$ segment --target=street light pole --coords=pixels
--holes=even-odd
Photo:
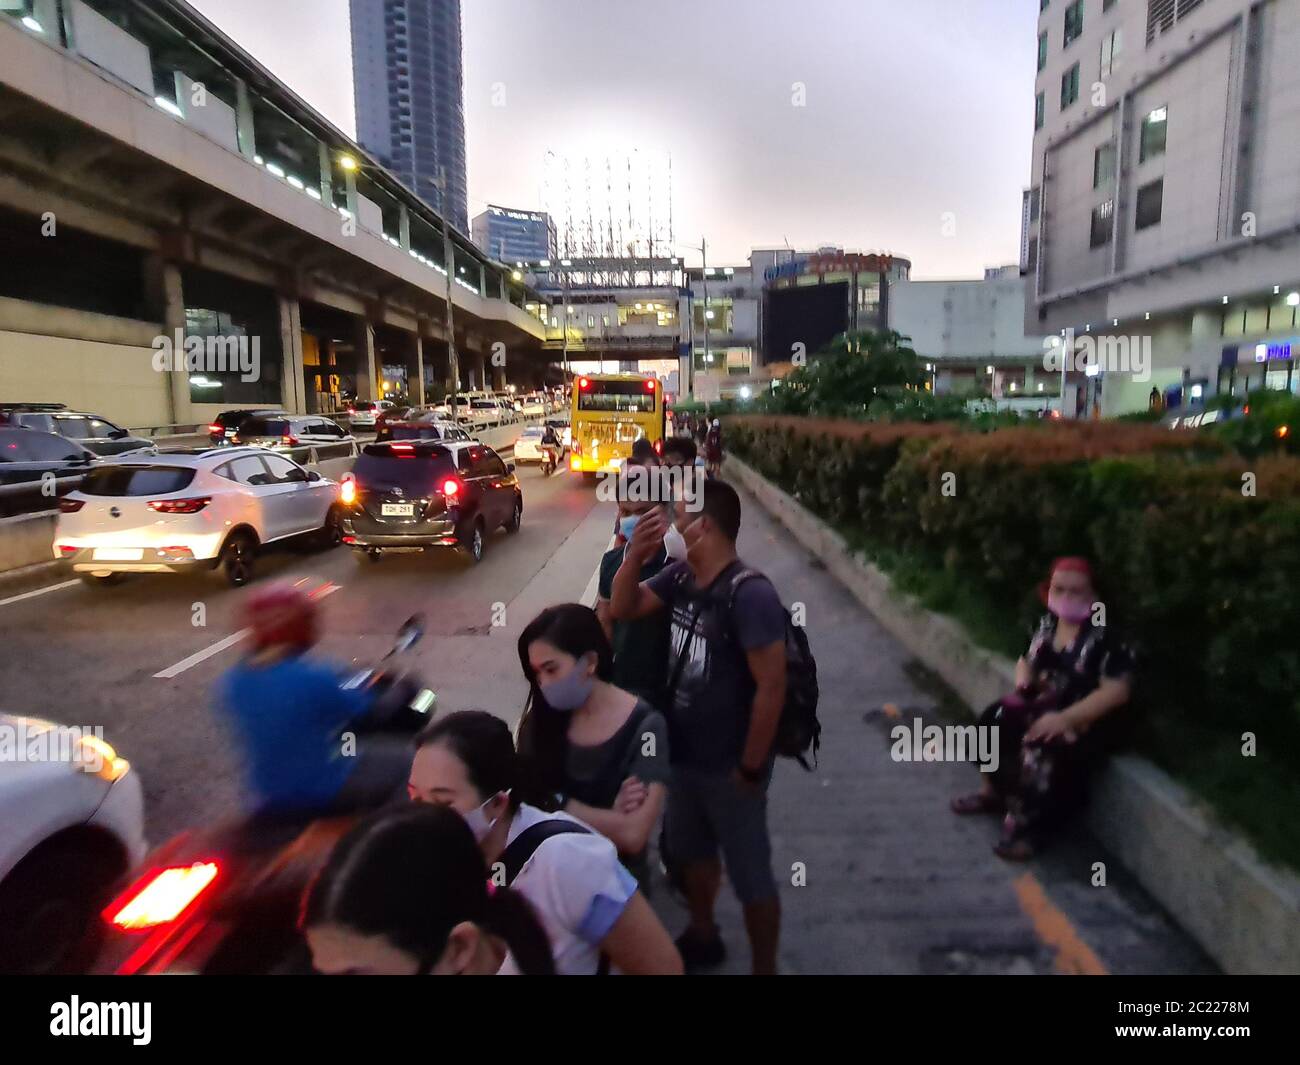
[[[443,252],[447,278],[446,295],[446,326],[448,338],[449,366],[451,377],[451,390],[449,411],[453,424],[458,417],[459,366],[454,331],[453,288],[455,271],[454,250],[446,208],[446,195],[447,179],[445,166],[440,170],[438,179],[431,179],[440,192],[440,201],[444,248]]]

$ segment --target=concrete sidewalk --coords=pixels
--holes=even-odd
[[[804,603],[808,636],[818,664],[823,732],[820,765],[813,774],[781,759],[769,798],[774,862],[784,910],[780,964],[784,973],[1202,973],[1215,971],[1212,964],[1088,837],[1076,834],[1034,862],[1009,866],[990,852],[1000,826],[995,818],[958,818],[948,811],[948,798],[978,786],[973,766],[934,762],[893,762],[889,729],[917,718],[943,725],[945,695],[891,636],[745,493],[740,549],[743,560],[769,574],[786,604]],[[729,955],[721,973],[747,973],[750,958],[739,908],[725,883],[718,913]],[[674,935],[685,925],[685,912],[657,880],[652,901]],[[1106,886],[1091,886],[1097,862],[1105,864]],[[900,709],[897,720],[881,711],[886,703]],[[795,872],[804,869],[806,886],[794,886]]]

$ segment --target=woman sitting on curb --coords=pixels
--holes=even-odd
[[[952,800],[952,808],[957,814],[1006,813],[1001,838],[993,850],[1006,860],[1026,860],[1047,842],[1047,837],[1084,806],[1088,773],[1106,748],[1106,729],[1098,724],[1129,701],[1133,656],[1105,626],[1089,563],[1083,558],[1061,558],[1053,564],[1050,577],[1038,590],[1048,608],[1026,652],[1016,663],[1016,691],[986,708],[979,718],[980,727],[996,726],[1000,758],[997,770],[984,776],[981,791]]]

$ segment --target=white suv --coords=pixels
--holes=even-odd
[[[118,879],[143,859],[145,852],[143,793],[139,774],[95,733],[36,719],[0,714],[0,731],[25,757],[0,760],[0,966],[6,973],[37,974],[80,972],[93,960],[103,929],[99,915]]]
[[[61,499],[52,552],[90,585],[109,584],[126,572],[177,572],[194,569],[215,569],[234,587],[251,580],[254,557],[261,546],[305,535],[313,536],[322,547],[334,546],[342,540],[337,483],[263,448],[222,448],[193,452],[163,452],[155,456],[129,457],[92,469],[79,488]]]

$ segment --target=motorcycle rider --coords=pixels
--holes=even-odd
[[[544,466],[548,467],[546,472],[550,472],[558,467],[558,458],[560,443],[559,437],[554,426],[548,423],[545,427],[541,441],[541,446],[545,455]]]
[[[372,696],[364,690],[342,688],[343,669],[306,656],[318,639],[319,613],[316,601],[299,587],[280,585],[254,591],[245,604],[245,624],[252,640],[247,656],[220,678],[216,706],[233,731],[243,752],[247,805],[255,816],[295,816],[343,812],[372,807],[401,795],[413,754],[412,743],[400,737],[368,736],[359,741],[349,730],[363,722],[372,706]]]

